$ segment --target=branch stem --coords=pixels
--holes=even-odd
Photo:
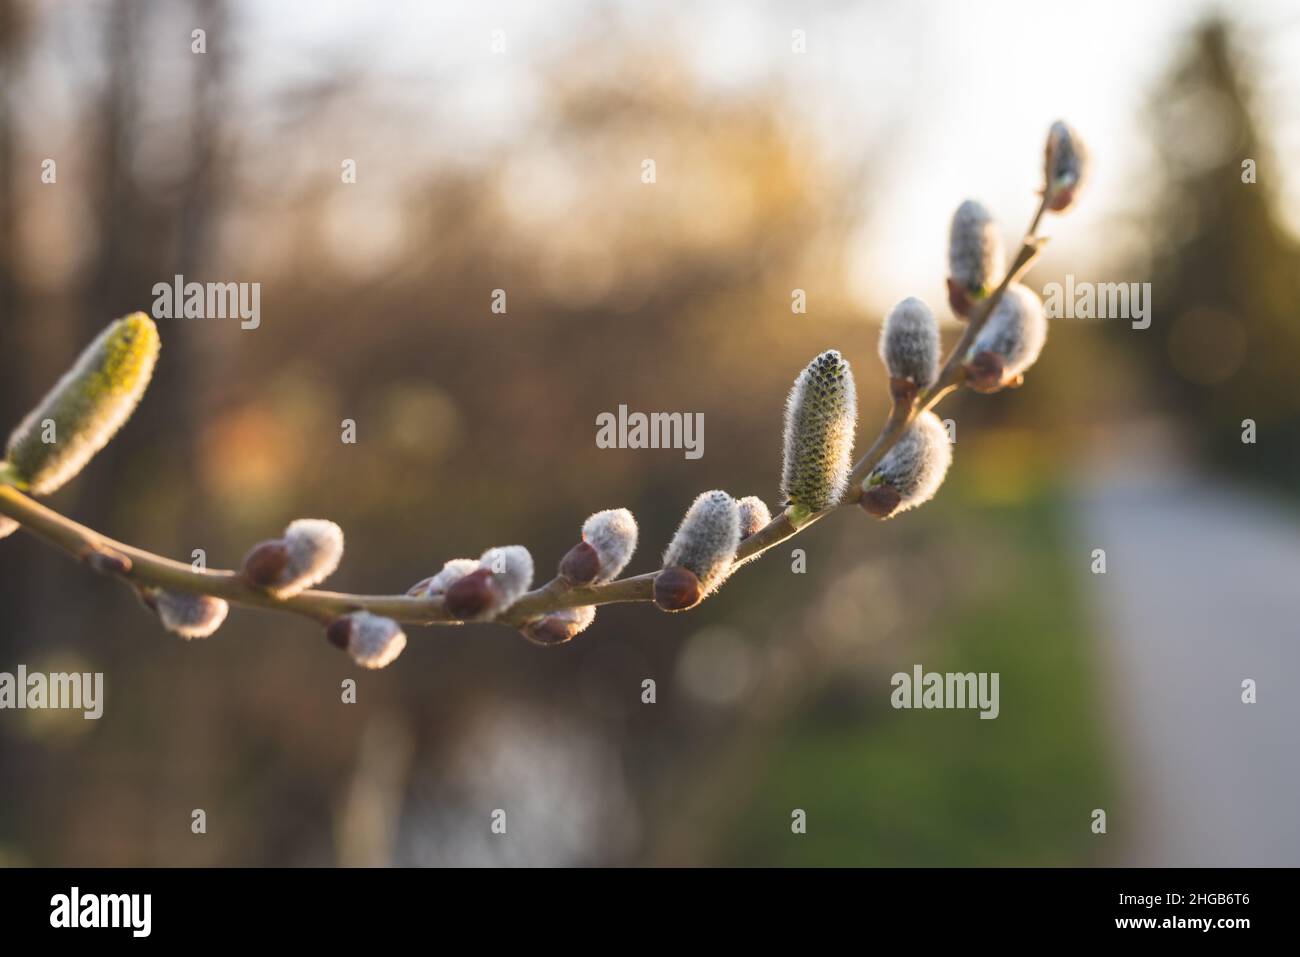
[[[39,503],[10,486],[0,484],[0,513],[18,521],[28,532],[100,570],[108,564],[94,559],[117,556],[126,559],[129,567],[114,566],[113,574],[133,584],[219,598],[234,604],[295,613],[325,623],[345,613],[362,609],[408,624],[457,624],[462,623],[447,612],[442,601],[401,595],[371,595],[309,590],[283,600],[251,585],[240,572],[226,570],[198,569],[107,537]],[[558,588],[556,581],[527,594],[497,620],[504,624],[520,623],[565,608],[621,602],[652,600],[654,573],[594,585]]]

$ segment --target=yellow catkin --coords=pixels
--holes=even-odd
[[[140,311],[113,322],[84,350],[77,362],[11,434],[5,456],[18,481],[36,495],[51,494],[76,475],[108,442],[133,413],[150,381],[160,348],[159,334],[151,318]]]

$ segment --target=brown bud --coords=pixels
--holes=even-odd
[[[257,544],[246,556],[243,563],[244,575],[251,584],[260,588],[266,588],[275,584],[290,561],[288,545],[282,540],[270,540]]]
[[[887,484],[879,484],[865,489],[859,501],[860,506],[871,515],[882,519],[888,517],[898,506],[901,500],[901,495],[898,490]]]
[[[1001,356],[987,351],[977,354],[963,365],[966,376],[966,383],[975,391],[986,394],[999,391],[1004,386],[1004,363]]]
[[[84,560],[94,571],[103,574],[125,575],[131,571],[133,563],[127,556],[103,546],[95,546],[84,553]]]
[[[662,570],[654,580],[654,602],[661,609],[667,611],[680,611],[690,609],[702,600],[702,589],[698,577],[688,569],[678,566],[673,566]]]
[[[570,620],[565,620],[555,616],[549,616],[526,623],[521,629],[521,634],[533,643],[540,645],[556,645],[570,641],[580,630],[578,623]]]
[[[449,613],[459,620],[472,619],[484,613],[492,606],[496,599],[489,568],[481,568],[464,576],[449,587],[444,597],[445,605]]]
[[[1059,188],[1052,192],[1047,200],[1047,209],[1056,212],[1061,212],[1069,209],[1074,202],[1075,196],[1075,187]]]
[[[972,296],[961,282],[949,277],[947,283],[949,305],[955,316],[961,319],[968,319],[974,304]]]
[[[326,637],[329,642],[340,649],[347,650],[354,626],[354,621],[350,616],[344,615],[330,622],[326,629]]]
[[[600,560],[596,549],[583,540],[569,550],[560,562],[559,575],[570,585],[585,585],[595,581],[600,572]]]
[[[891,398],[896,405],[910,406],[918,394],[918,386],[912,379],[891,377],[889,381],[889,389]]]

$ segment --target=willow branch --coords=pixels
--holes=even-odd
[[[237,605],[289,612],[325,623],[360,609],[406,624],[427,625],[464,623],[449,613],[441,597],[424,598],[407,595],[374,595],[308,590],[282,599],[252,584],[242,571],[199,569],[110,538],[39,503],[12,486],[13,474],[0,462],[0,515],[9,517],[38,538],[73,555],[97,572],[115,576],[139,588],[154,588],[214,597]],[[949,354],[934,384],[914,397],[896,398],[878,438],[853,468],[847,490],[838,507],[856,503],[862,497],[861,483],[921,412],[931,409],[962,383],[964,355],[1007,289],[1031,267],[1045,243],[1035,234],[1047,205],[1043,200],[1008,271],[993,293],[978,304],[960,339]],[[527,593],[494,619],[494,623],[517,627],[557,611],[622,602],[653,602],[654,582],[661,569],[600,584],[571,585],[559,578]],[[833,511],[833,507],[795,519],[786,511],[740,543],[733,565],[745,565]]]
[[[10,486],[0,485],[0,513],[14,520],[34,536],[69,553],[97,572],[110,574],[136,585],[211,596],[239,605],[290,612],[324,622],[353,611],[366,610],[406,624],[429,625],[463,623],[447,612],[441,598],[426,599],[402,595],[375,595],[309,590],[283,600],[250,584],[242,573],[229,570],[199,569],[113,539],[75,521],[34,500]],[[496,619],[496,623],[515,626],[556,611],[591,605],[652,601],[656,571],[600,584],[571,586],[557,579],[526,594]],[[740,544],[736,564],[750,560],[798,531],[784,514]]]

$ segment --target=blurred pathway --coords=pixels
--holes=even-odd
[[[1109,833],[1126,841],[1115,863],[1153,866],[1300,865],[1300,524],[1294,514],[1257,496],[1169,466],[1141,472],[1103,471],[1078,490],[1073,507],[1076,542],[1103,654],[1103,732],[1122,762],[1124,803],[1109,812]],[[1092,548],[1106,549],[1107,574],[1089,574]],[[1241,682],[1247,677],[1257,681],[1258,704],[1243,704]]]

